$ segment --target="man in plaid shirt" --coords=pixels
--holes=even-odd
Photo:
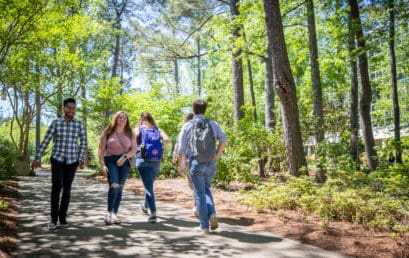
[[[33,170],[40,165],[39,159],[42,156],[51,140],[53,139],[53,146],[51,158],[52,186],[51,197],[51,221],[47,227],[51,230],[56,229],[58,219],[62,227],[69,227],[66,218],[70,199],[71,187],[77,167],[83,168],[83,159],[87,146],[87,140],[86,131],[83,123],[74,118],[76,107],[75,99],[69,98],[64,100],[63,105],[63,116],[54,120],[49,127],[41,145],[38,149],[32,164]],[[78,150],[78,138],[80,142],[80,147]],[[60,201],[60,195],[62,189],[61,204]]]

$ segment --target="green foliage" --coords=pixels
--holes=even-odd
[[[252,107],[243,107],[247,116],[238,122],[237,126],[227,127],[223,128],[227,134],[228,140],[228,146],[224,154],[218,164],[218,172],[214,180],[227,183],[233,181],[243,181],[249,183],[257,183],[257,178],[254,174],[254,169],[257,165],[258,160],[266,158],[270,160],[272,170],[278,171],[286,168],[286,160],[283,140],[278,133],[270,133],[265,130],[264,126],[254,122],[251,115],[252,111]]]
[[[0,210],[7,210],[8,206],[8,205],[5,201],[0,198]]]
[[[361,224],[379,231],[409,232],[409,228],[406,221],[409,214],[409,194],[407,186],[409,185],[409,170],[407,166],[396,165],[383,170],[379,170],[371,173],[339,171],[333,173],[331,178],[322,186],[315,184],[311,178],[305,177],[295,178],[290,176],[284,177],[274,177],[267,183],[260,186],[255,190],[241,191],[240,195],[243,203],[254,206],[258,211],[288,209],[299,210],[308,215],[318,215],[321,219],[324,226],[330,221],[338,220]]]
[[[14,144],[8,140],[4,138],[0,138],[0,180],[7,179],[8,179],[16,175],[16,169],[15,165],[16,165],[17,152]]]

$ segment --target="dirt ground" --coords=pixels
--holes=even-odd
[[[216,204],[217,215],[220,222],[224,223],[242,225],[247,227],[251,230],[257,230],[268,231],[276,235],[320,247],[327,250],[332,250],[349,256],[358,257],[409,257],[409,234],[403,237],[392,238],[389,233],[384,233],[374,232],[361,226],[342,222],[331,222],[326,230],[322,229],[317,218],[310,217],[306,219],[303,215],[293,211],[284,212],[278,217],[271,213],[258,213],[250,207],[240,204],[235,192],[230,192],[217,189],[213,189],[212,193]],[[192,193],[188,186],[187,179],[177,178],[175,179],[169,179],[157,180],[154,186],[156,199],[170,203],[179,205],[190,210],[193,206],[193,200]],[[143,188],[140,179],[129,179],[125,188],[138,194],[143,194]]]
[[[268,231],[276,235],[295,240],[354,257],[409,257],[409,233],[403,237],[392,238],[389,233],[374,232],[361,226],[348,223],[338,222],[331,222],[326,230],[322,229],[318,220],[312,217],[306,218],[301,214],[292,211],[284,212],[278,217],[271,213],[259,213],[247,206],[239,204],[234,192],[230,192],[217,189],[213,189],[213,195],[215,200],[217,212],[220,222],[224,223],[242,225],[247,227],[251,230],[259,230]],[[0,257],[9,257],[16,247],[17,230],[16,225],[16,219],[17,209],[16,202],[18,194],[17,189],[17,182],[11,181],[4,186],[0,186],[0,195],[9,205],[7,210],[0,211]],[[193,205],[192,193],[188,187],[186,179],[178,178],[172,179],[156,180],[155,185],[155,192],[157,200],[179,205],[185,208],[191,209]],[[139,195],[143,194],[143,189],[140,179],[129,179],[125,188]],[[100,176],[97,181],[105,181]]]
[[[0,187],[0,195],[3,200],[8,204],[8,208],[4,210],[0,210],[0,257],[10,257],[10,255],[16,248],[17,229],[16,226],[17,204],[16,202],[18,194],[17,183],[16,181],[9,181],[5,182],[1,182]]]

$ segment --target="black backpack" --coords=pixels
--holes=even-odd
[[[212,128],[210,124],[210,120],[206,119],[196,118],[192,120],[191,145],[193,155],[199,163],[205,163],[215,158],[216,152],[216,140],[215,135]]]

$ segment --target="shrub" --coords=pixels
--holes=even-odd
[[[304,176],[297,178],[286,175],[283,180],[275,176],[269,183],[258,186],[256,190],[246,191],[242,190],[240,194],[241,202],[254,207],[259,211],[287,209],[299,210],[308,215],[319,215],[322,225],[328,225],[329,221],[338,220],[361,224],[378,231],[403,232],[409,232],[409,228],[407,220],[409,213],[408,191],[407,186],[409,182],[408,175],[409,168],[400,165],[381,170],[370,173],[341,171],[334,173],[335,177],[331,178],[323,185],[315,184],[312,179]]]
[[[15,164],[17,155],[15,147],[9,140],[5,139],[0,139],[0,179],[8,179],[16,175],[16,169]]]

